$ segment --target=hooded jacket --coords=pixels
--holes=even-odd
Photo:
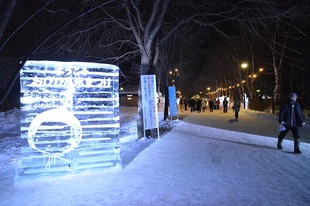
[[[300,105],[298,102],[294,102],[289,99],[281,106],[281,107],[279,115],[279,119],[278,119],[280,124],[283,122],[285,122],[285,126],[287,127],[291,125],[292,108],[293,109],[294,109],[295,118],[293,120],[293,127],[297,127],[295,126],[301,127],[304,120],[303,115],[301,110]]]

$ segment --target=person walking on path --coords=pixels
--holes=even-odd
[[[201,102],[202,102],[201,98],[198,98],[197,102],[196,103],[196,109],[199,114],[201,111]]]
[[[226,97],[225,97],[223,101],[223,112],[226,113],[227,113],[228,103],[228,101]]]
[[[206,108],[206,99],[204,98],[202,98],[201,102],[201,106],[202,112],[205,112]]]
[[[240,98],[239,97],[235,99],[234,102],[233,108],[235,115],[235,119],[238,119],[238,115],[240,110],[241,104]]]
[[[191,113],[195,111],[196,103],[195,99],[192,97],[189,101],[189,105],[191,109]]]
[[[213,112],[214,107],[214,103],[212,99],[210,99],[208,103],[209,105],[210,112]]]
[[[294,153],[298,153],[297,154],[301,153],[300,148],[300,144],[299,127],[301,127],[305,125],[304,117],[303,116],[300,105],[296,100],[297,100],[297,94],[293,92],[291,92],[288,98],[281,107],[279,115],[279,123],[283,125],[285,128],[285,130],[281,131],[278,137],[278,141],[277,146],[278,149],[283,149],[282,144],[284,138],[287,133],[291,130],[294,138]]]
[[[219,111],[220,107],[220,102],[219,98],[215,101],[216,103],[216,109],[218,109]]]
[[[184,100],[185,111],[187,111],[188,101],[186,97],[185,96],[183,100]]]
[[[179,106],[182,113],[183,111],[183,109],[184,101],[182,97],[180,97]]]

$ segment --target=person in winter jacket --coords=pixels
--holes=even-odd
[[[208,103],[210,111],[211,112],[213,112],[214,106],[214,102],[211,98]]]
[[[225,97],[222,104],[223,104],[223,112],[226,113],[227,113],[228,103],[228,101],[226,97]]]
[[[201,98],[198,98],[196,104],[196,110],[199,114],[201,111],[201,105],[202,101]]]
[[[239,97],[234,100],[233,108],[235,115],[235,119],[238,119],[239,115],[239,113],[241,105],[241,101]]]
[[[297,101],[297,97],[296,93],[293,92],[289,94],[289,97],[284,103],[281,107],[278,120],[280,124],[282,124],[285,128],[285,130],[280,132],[278,139],[277,148],[279,149],[283,149],[282,144],[284,138],[287,133],[291,130],[294,138],[294,153],[298,153],[297,154],[301,153],[300,148],[300,144],[299,127],[301,127],[305,125],[304,118],[301,110],[300,105]]]
[[[194,112],[195,110],[196,104],[196,100],[193,98],[192,97],[189,101],[189,105],[191,108],[191,112]]]

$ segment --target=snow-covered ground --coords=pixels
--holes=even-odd
[[[19,137],[19,110],[17,109],[0,114],[0,205],[13,206],[31,205],[35,206],[64,205],[99,205],[188,205],[306,205],[310,204],[310,145],[306,143],[301,144],[302,154],[296,155],[292,153],[293,142],[285,140],[283,152],[275,148],[276,138],[209,127],[202,124],[193,123],[190,119],[208,118],[207,114],[188,113],[180,120],[173,122],[171,131],[163,134],[160,140],[152,139],[146,139],[136,140],[136,108],[130,107],[121,107],[121,132],[120,136],[123,167],[122,171],[77,174],[58,177],[43,177],[15,183],[13,182],[14,170],[13,163],[19,157],[21,143]],[[245,111],[241,111],[241,122],[229,122],[233,124],[255,121]],[[263,119],[274,118],[260,112],[257,116],[257,125]]]

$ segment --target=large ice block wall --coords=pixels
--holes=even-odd
[[[120,155],[119,140],[119,131],[120,127],[119,118],[119,97],[118,93],[119,83],[119,68],[113,65],[81,62],[30,61],[27,61],[20,73],[21,97],[21,136],[28,144],[22,147],[22,158],[16,162],[16,174],[20,176],[40,174],[58,174],[73,173],[92,170],[119,169],[122,167]]]

